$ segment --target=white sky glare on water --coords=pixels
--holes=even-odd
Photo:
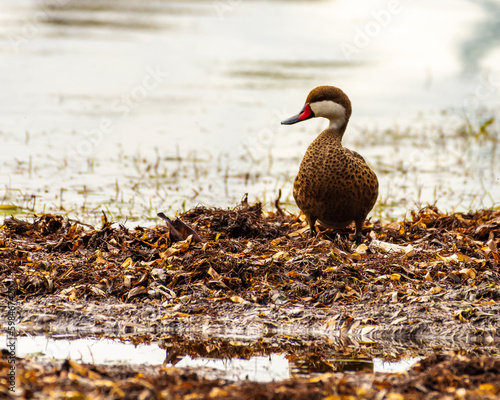
[[[290,186],[304,151],[326,123],[318,120],[283,129],[278,119],[297,113],[311,88],[325,83],[340,86],[353,102],[353,112],[344,143],[362,153],[380,177],[381,187],[377,215],[402,217],[412,208],[436,200],[443,209],[492,207],[500,196],[498,164],[498,121],[489,126],[491,138],[465,139],[455,134],[467,115],[477,127],[498,112],[500,94],[499,5],[492,1],[410,1],[228,2],[220,9],[211,2],[140,1],[102,2],[52,0],[53,7],[40,7],[41,2],[4,0],[0,15],[1,115],[0,184],[5,190],[2,204],[12,204],[37,211],[55,211],[86,215],[107,210],[116,218],[147,220],[161,210],[173,213],[200,203],[225,207],[234,206],[244,194],[271,203],[280,187],[286,207],[294,209]]]

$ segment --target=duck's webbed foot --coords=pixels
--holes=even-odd
[[[363,239],[363,235],[362,235],[361,231],[357,231],[355,235],[355,241],[356,245],[360,245]]]
[[[349,235],[350,239],[355,241],[356,245],[360,245],[362,241],[363,237],[362,232],[362,228],[364,220],[364,219],[356,221],[355,220],[356,230],[356,231],[354,235]]]

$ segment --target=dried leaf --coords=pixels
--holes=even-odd
[[[382,251],[386,253],[405,253],[405,254],[413,249],[414,248],[412,248],[408,250],[407,247],[391,243],[385,242],[378,240],[372,240],[370,243],[369,248],[373,251]]]
[[[399,281],[401,279],[401,275],[397,273],[394,273],[389,275],[390,280],[395,281]]]
[[[456,254],[454,254],[450,256],[441,256],[440,254],[436,254],[436,258],[441,261],[443,261],[447,263],[456,263],[460,261],[458,255]]]
[[[287,275],[292,278],[299,278],[302,276],[294,270],[287,272]],[[324,272],[326,272],[325,270]]]
[[[143,286],[136,286],[128,292],[127,297],[127,299],[131,299],[130,298],[138,295],[143,294],[147,292],[147,289]]]
[[[396,281],[400,280],[401,276],[400,274],[395,273],[393,274],[389,274],[381,275],[374,279],[373,283],[376,283],[383,280],[389,280]]]
[[[391,302],[396,303],[398,302],[398,294],[395,290],[393,293],[392,291],[391,298]]]
[[[473,268],[464,268],[459,271],[459,274],[464,275],[469,278],[474,279],[476,278],[477,271]]]
[[[209,398],[214,399],[222,397],[226,397],[230,394],[227,391],[217,387],[213,387],[208,395]]]
[[[82,365],[77,363],[70,360],[67,360],[68,363],[72,370],[79,375],[83,377],[86,377],[93,380],[97,380],[102,378],[103,377],[99,374],[93,371]]]
[[[211,266],[206,273],[215,280],[220,280],[221,278],[220,274],[218,274]]]
[[[286,254],[286,252],[282,251],[280,251],[276,253],[272,256],[272,259],[278,259],[284,257]]]
[[[124,269],[132,265],[133,263],[132,259],[130,257],[128,258],[121,264],[121,268]]]
[[[436,294],[442,292],[444,289],[442,287],[438,286],[435,286],[431,288],[428,293],[431,294]]]
[[[229,298],[231,299],[230,300],[235,303],[242,303],[246,301],[242,298],[238,296],[233,296]]]
[[[186,313],[178,312],[175,315],[175,317],[186,318],[186,317],[190,317],[191,315]]]
[[[357,247],[356,251],[358,254],[365,255],[368,249],[368,247],[365,243],[361,244]]]
[[[125,288],[131,288],[132,286],[132,282],[133,276],[131,275],[124,275],[123,278],[123,284]]]
[[[203,242],[203,239],[199,236],[197,232],[195,231],[189,226],[183,222],[180,218],[175,218],[177,219],[173,223],[177,231],[181,233],[183,239],[187,239],[187,237],[192,236],[192,239],[193,243],[198,243]]]
[[[70,295],[69,294],[68,301],[72,302],[75,301],[76,301],[76,291],[74,290],[73,289]]]
[[[192,237],[193,236],[188,236],[187,240],[177,242],[173,244],[167,249],[164,252],[160,253],[160,258],[165,259],[171,256],[181,253],[186,252],[189,248],[191,243]]]
[[[90,290],[95,294],[102,297],[106,297],[106,293],[102,290],[93,285],[90,285]]]
[[[462,322],[466,322],[468,321],[465,317],[464,319],[464,314],[467,315],[467,311],[465,310],[457,310],[453,312],[453,316],[456,318],[457,318]]]

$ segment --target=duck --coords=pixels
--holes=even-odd
[[[357,244],[361,244],[363,223],[377,201],[379,184],[375,173],[360,154],[343,146],[342,141],[352,110],[350,99],[341,89],[333,86],[318,86],[310,92],[300,113],[281,122],[282,125],[289,125],[317,117],[329,119],[329,124],[309,146],[303,158],[293,184],[293,195],[297,205],[305,216],[309,227],[311,238],[316,236],[316,221],[322,228],[335,229],[343,229],[355,222],[355,238]]]

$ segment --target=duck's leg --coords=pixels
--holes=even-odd
[[[315,223],[316,223],[317,218],[310,216],[306,218],[308,219],[310,230],[310,237],[312,238],[316,237]]]
[[[357,245],[361,244],[362,238],[363,238],[362,233],[362,229],[364,221],[364,217],[363,219],[359,219],[355,221],[356,230],[354,239]]]

